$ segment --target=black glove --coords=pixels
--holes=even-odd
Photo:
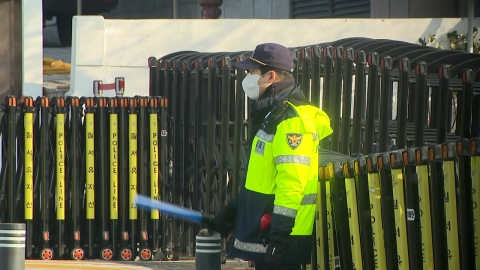
[[[203,220],[206,225],[211,229],[221,234],[222,237],[226,237],[234,230],[238,208],[238,197],[229,201],[225,207],[218,212],[215,216],[206,214],[203,215]]]
[[[273,241],[269,241],[266,252],[266,256],[265,259],[267,267],[267,270],[281,270],[282,268],[282,258],[284,257],[285,249],[285,245],[283,242]]]

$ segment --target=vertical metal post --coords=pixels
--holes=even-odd
[[[82,15],[82,5],[83,7],[82,3],[82,0],[77,0],[77,14],[78,16]]]
[[[177,19],[178,17],[178,5],[177,0],[172,0],[172,5],[173,15],[173,19]]]
[[[468,19],[467,40],[468,52],[473,53],[473,30],[474,10],[474,0],[469,0],[468,3]]]

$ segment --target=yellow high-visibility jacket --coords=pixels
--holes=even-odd
[[[298,88],[294,91],[301,95],[302,99],[288,99],[286,109],[271,121],[273,112],[265,117],[265,121],[254,137],[253,141],[244,190],[239,194],[238,209],[235,230],[235,236],[230,252],[232,256],[258,262],[264,261],[266,246],[264,241],[287,241],[284,262],[290,264],[309,264],[311,259],[312,234],[315,215],[318,174],[318,148],[320,140],[330,135],[333,131],[330,126],[330,120],[327,114],[307,101]],[[262,232],[260,228],[260,220],[265,213],[271,214],[272,218],[269,232]]]

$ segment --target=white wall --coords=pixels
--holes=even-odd
[[[467,19],[344,19],[288,20],[232,19],[210,20],[109,20],[99,16],[74,17],[73,26],[72,66],[71,77],[71,90],[67,95],[92,96],[92,81],[98,79],[108,83],[113,82],[115,77],[126,77],[126,96],[148,95],[149,74],[146,59],[151,56],[160,57],[173,52],[187,50],[206,52],[252,50],[258,43],[269,42],[277,42],[289,47],[316,44],[348,37],[384,38],[417,43],[419,38],[434,34],[441,36],[454,29],[466,33]],[[476,20],[474,25],[478,27],[480,20]],[[113,92],[106,95],[113,96]]]
[[[35,98],[42,95],[43,79],[43,29],[42,6],[42,0],[22,0],[22,41],[23,39],[22,48],[22,57],[23,79],[22,78],[23,95]]]

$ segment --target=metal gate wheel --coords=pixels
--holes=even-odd
[[[53,257],[53,250],[49,248],[46,248],[42,250],[40,254],[41,254],[41,259],[44,260],[51,260]]]
[[[80,248],[76,248],[72,250],[71,254],[71,258],[74,260],[82,260],[84,257],[84,250]]]
[[[130,261],[132,259],[133,255],[132,251],[129,249],[125,248],[120,251],[120,258],[125,261]]]
[[[152,254],[151,250],[149,249],[142,249],[140,253],[140,256],[141,260],[149,260],[151,258]]]
[[[108,248],[104,248],[103,250],[102,248],[101,255],[104,260],[111,260],[113,257],[113,252],[112,250]]]

